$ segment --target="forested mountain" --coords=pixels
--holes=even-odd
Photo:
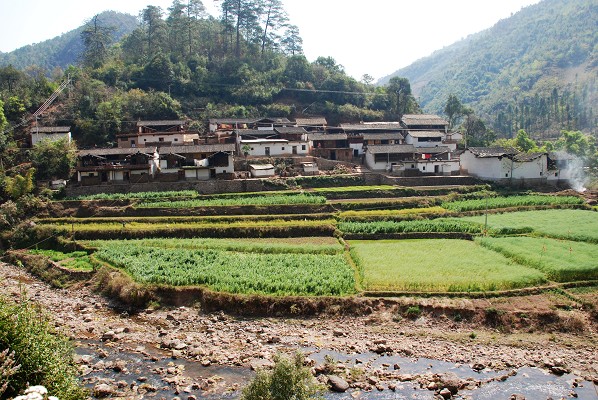
[[[595,133],[598,120],[598,37],[596,28],[598,19],[598,3],[594,0],[546,0],[525,8],[487,30],[468,37],[382,79],[379,83],[384,84],[393,76],[407,77],[422,108],[430,112],[442,113],[449,97],[453,94],[488,122],[498,135],[511,137],[521,128],[537,137],[555,136],[561,129],[582,130]]]
[[[138,23],[130,33],[117,42],[109,21],[94,17],[77,31],[83,45],[77,65],[66,68],[63,76],[19,69],[12,66],[0,67],[0,101],[4,101],[4,112],[11,125],[15,125],[37,108],[68,75],[73,82],[42,117],[39,123],[71,126],[74,138],[82,146],[112,144],[116,133],[131,130],[138,119],[168,119],[189,118],[197,122],[195,129],[204,129],[207,118],[228,117],[293,117],[311,115],[325,116],[330,123],[384,120],[397,120],[401,114],[417,112],[418,108],[406,79],[396,78],[391,81],[388,88],[357,81],[346,74],[343,67],[330,57],[322,56],[310,63],[302,53],[302,41],[297,27],[292,24],[280,0],[219,0],[220,15],[216,17],[208,15],[201,0],[174,0],[167,11],[151,5],[141,10]]]
[[[53,71],[56,67],[64,69],[69,65],[74,65],[78,63],[84,47],[81,33],[84,29],[84,25],[78,28],[51,39],[35,44],[25,46],[8,53],[0,53],[0,66],[6,66],[11,65],[18,69],[24,69],[31,66],[40,67],[47,71]],[[138,23],[137,18],[128,14],[111,11],[106,11],[96,16],[103,26],[107,26],[114,27],[113,36],[113,40],[116,42],[134,30]]]

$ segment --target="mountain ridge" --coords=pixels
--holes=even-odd
[[[23,46],[10,52],[0,52],[0,66],[6,66],[11,65],[18,69],[23,69],[34,65],[43,68],[49,72],[58,67],[63,69],[77,62],[83,50],[83,43],[81,37],[81,33],[85,27],[85,22],[78,27],[53,38],[36,43]],[[136,17],[129,14],[108,10],[97,15],[99,19],[105,26],[113,26],[116,28],[113,35],[113,41],[118,42],[126,35],[133,31],[137,26],[138,22]]]
[[[492,121],[493,128],[507,137],[520,129],[557,131],[564,128],[581,129],[595,132],[597,111],[596,80],[598,61],[598,47],[595,31],[595,22],[598,18],[598,6],[593,0],[573,0],[566,2],[555,0],[545,0],[527,7],[512,16],[501,20],[492,27],[437,51],[381,79],[377,84],[385,84],[393,75],[408,78],[415,95],[426,112],[442,113],[449,94],[455,94],[464,103],[486,119]],[[551,117],[545,109],[560,107],[561,101],[565,105]]]

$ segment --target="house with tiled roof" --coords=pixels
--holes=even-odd
[[[519,181],[522,183],[545,182],[548,176],[548,153],[544,152],[537,152],[529,153],[521,152],[514,148],[506,147],[471,147],[466,149],[460,157],[461,167],[461,172],[464,174],[475,176],[481,179],[496,181]]]
[[[30,141],[32,146],[42,141],[46,140],[57,141],[55,140],[66,139],[69,143],[71,140],[71,126],[64,126],[44,127],[36,126],[30,129]]]
[[[92,185],[122,183],[135,183],[148,182],[152,180],[159,168],[158,162],[159,158],[156,147],[146,147],[144,148],[113,148],[101,149],[79,150],[77,153],[77,163],[75,169],[77,178],[77,182],[81,185]]]
[[[160,146],[176,146],[197,144],[199,139],[199,134],[195,131],[189,131],[187,121],[181,120],[157,120],[155,121],[137,121],[135,132],[121,133],[116,134],[117,144],[118,148],[134,148]]]
[[[234,171],[234,156],[236,149],[236,144],[203,144],[205,145],[175,146],[162,147],[158,148],[160,169],[156,179],[163,181],[196,180],[206,180],[219,177],[227,177],[232,178]]]

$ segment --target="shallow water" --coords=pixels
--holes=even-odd
[[[250,369],[241,367],[201,366],[200,362],[169,358],[167,353],[158,349],[146,348],[149,357],[133,351],[121,351],[98,341],[78,342],[77,354],[93,356],[92,365],[101,360],[97,354],[98,347],[109,353],[104,362],[122,360],[127,363],[127,373],[116,372],[111,369],[93,372],[83,377],[84,384],[91,389],[98,378],[108,378],[140,385],[139,377],[146,378],[145,382],[157,388],[157,392],[148,392],[144,398],[171,399],[178,396],[182,399],[191,394],[203,399],[238,399],[241,391],[226,391],[236,384],[242,388],[254,374]],[[577,387],[572,386],[577,376],[570,374],[558,376],[538,368],[523,367],[517,370],[517,374],[509,377],[504,381],[491,381],[474,390],[463,390],[452,399],[509,399],[512,394],[520,394],[525,396],[526,400],[571,399],[598,400],[598,390],[592,382],[583,381],[578,383]],[[450,372],[462,379],[472,378],[478,381],[487,381],[510,372],[485,370],[478,372],[471,369],[469,365],[456,364],[432,359],[379,355],[374,353],[348,354],[302,347],[302,351],[319,365],[325,364],[327,356],[346,365],[347,368],[365,366],[391,371],[395,363],[399,365],[401,374],[438,374]],[[393,399],[434,399],[434,392],[420,388],[418,382],[384,382],[385,388],[390,383],[396,383],[396,390],[373,391],[368,392],[351,389],[345,393],[326,393],[324,397],[329,400],[360,399],[388,400]],[[209,391],[194,390],[177,394],[174,388],[165,382],[160,374],[155,373],[155,369],[184,366],[184,375],[196,381],[216,376],[216,382]]]

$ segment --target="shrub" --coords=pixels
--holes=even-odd
[[[274,359],[275,363],[274,367],[271,371],[259,370],[255,377],[243,391],[241,399],[245,400],[286,400],[290,399],[299,400],[314,398],[322,389],[317,383],[311,374],[308,368],[304,366],[304,355],[298,352],[292,358],[276,355]]]
[[[86,397],[86,392],[79,384],[77,377],[77,368],[73,361],[73,349],[67,338],[57,333],[47,315],[24,299],[17,304],[0,297],[0,350],[10,349],[15,352],[15,358],[21,366],[16,372],[8,377],[6,389],[4,396],[12,397],[17,395],[27,388],[27,385],[43,385],[53,394],[62,400],[81,399]]]
[[[414,306],[410,306],[406,311],[406,316],[412,319],[417,319],[421,314],[421,309],[419,308],[420,307],[416,305]]]

